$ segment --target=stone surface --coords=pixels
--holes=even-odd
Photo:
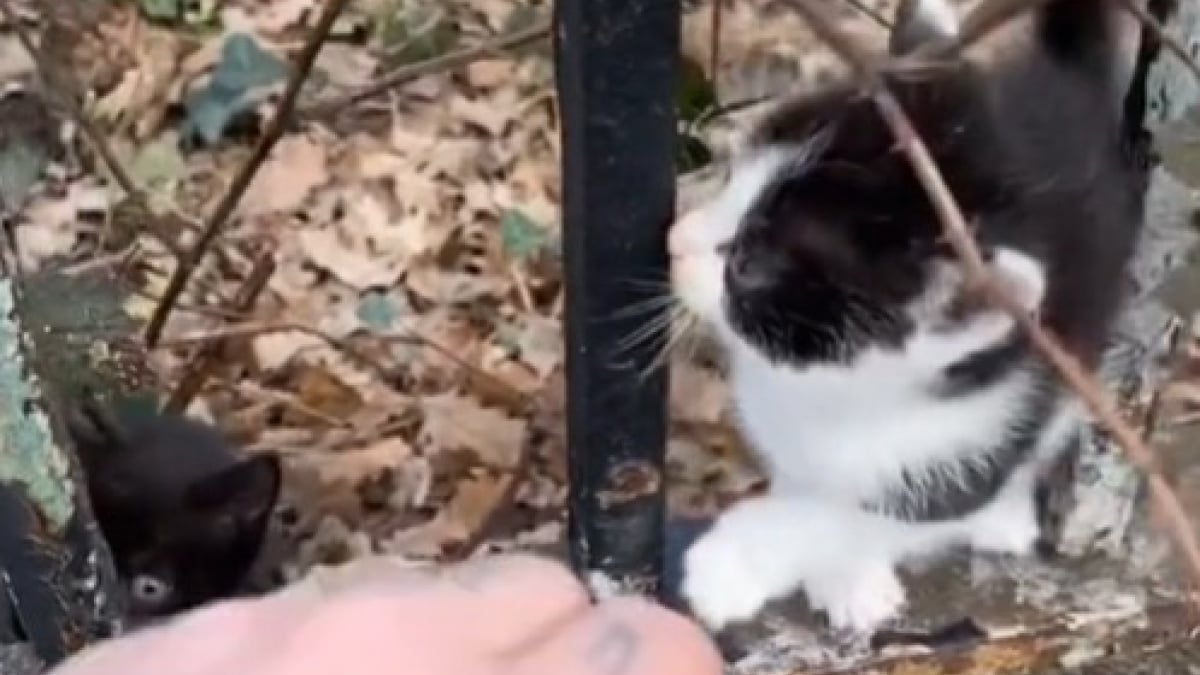
[[[1152,128],[1182,118],[1200,102],[1200,82],[1178,58],[1167,55],[1153,62],[1147,78],[1147,97],[1149,124]],[[1189,51],[1193,57],[1200,56],[1200,3],[1195,0],[1178,0],[1178,10],[1166,26],[1167,32]]]

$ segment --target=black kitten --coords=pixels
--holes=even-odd
[[[751,129],[734,159],[728,183],[714,200],[675,223],[670,236],[673,284],[681,302],[711,325],[728,352],[732,390],[742,429],[763,459],[772,479],[771,493],[734,505],[686,554],[683,593],[694,611],[714,628],[752,617],[767,602],[801,587],[834,626],[868,632],[899,616],[907,598],[895,567],[966,543],[978,550],[1018,555],[1031,552],[1038,537],[1033,495],[1040,475],[1062,458],[1082,418],[1079,404],[1033,351],[1009,315],[972,298],[954,255],[942,239],[938,214],[871,98],[851,81],[784,99]],[[887,74],[889,87],[925,142],[969,222],[994,274],[1086,364],[1094,367],[1103,350],[1125,286],[1125,271],[1142,223],[1144,170],[1126,145],[1121,110],[1134,51],[1126,48],[1124,15],[1115,3],[1102,0],[1051,0],[1013,27],[1007,50],[977,51],[917,70]],[[906,1],[890,45],[904,53],[926,41],[951,37],[958,27],[954,11],[944,0]]]
[[[86,478],[97,522],[111,547],[119,573],[130,597],[130,618],[136,622],[187,610],[212,600],[236,595],[259,554],[280,489],[281,471],[277,456],[239,457],[215,428],[181,416],[122,412],[112,415],[90,406],[70,426]]]

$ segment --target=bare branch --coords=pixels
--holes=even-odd
[[[936,209],[947,239],[957,254],[968,278],[995,304],[1009,313],[1029,337],[1037,350],[1051,364],[1097,419],[1110,432],[1129,460],[1146,474],[1152,500],[1163,517],[1169,534],[1185,558],[1195,578],[1200,581],[1200,545],[1185,510],[1158,466],[1153,452],[1134,428],[1124,420],[1115,403],[1098,380],[1048,332],[1018,304],[990,274],[971,235],[962,213],[927,148],[898,102],[884,84],[867,51],[850,36],[840,32],[819,0],[786,0],[789,4],[809,22],[811,27],[864,80],[879,110]],[[1002,0],[986,3],[980,10],[982,14],[990,4],[997,10],[985,16],[1013,16],[1018,12],[1001,10],[1027,9],[1039,3],[1016,0]]]
[[[159,347],[174,347],[199,344],[206,344],[235,337],[249,337],[263,334],[294,331],[314,337],[358,364],[371,370],[386,381],[393,375],[386,366],[352,344],[351,340],[339,338],[312,326],[292,321],[256,322],[227,311],[220,312],[232,319],[241,318],[239,322],[210,331],[182,336],[162,341]],[[505,391],[515,399],[528,403],[532,400],[531,396],[519,390],[503,380],[470,363],[452,349],[412,329],[406,328],[399,334],[372,334],[363,337],[384,343],[406,343],[428,347],[469,374]]]
[[[547,19],[538,21],[529,27],[485,41],[477,45],[450,52],[430,59],[402,66],[372,82],[346,95],[333,100],[302,108],[298,112],[298,117],[305,118],[323,117],[335,114],[355,104],[428,75],[449,71],[488,57],[504,54],[547,38],[550,33],[551,22]]]
[[[163,407],[164,412],[177,413],[183,412],[223,360],[228,343],[226,339],[217,339],[203,345],[197,350],[176,387]],[[258,256],[248,276],[231,303],[231,311],[243,314],[247,314],[253,310],[258,298],[265,289],[276,268],[273,255],[270,251],[262,251]]]
[[[310,71],[337,18],[348,0],[326,0],[321,13],[293,67],[280,102],[252,154],[241,167],[206,223],[194,246],[182,257],[146,327],[145,338],[147,346],[154,347],[160,338],[167,319],[203,256],[229,220],[258,170],[282,135],[292,117],[300,90]]]
[[[860,13],[868,17],[881,27],[888,30],[892,29],[892,22],[880,12],[876,9],[866,4],[861,0],[842,0],[846,4],[852,7]]]
[[[715,100],[720,100],[719,93],[717,87],[720,64],[723,15],[723,9],[722,0],[711,0],[712,4],[710,17],[709,36],[710,40],[709,49],[709,76]]]

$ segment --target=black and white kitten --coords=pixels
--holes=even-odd
[[[87,481],[96,520],[112,550],[119,575],[130,597],[130,618],[134,623],[159,618],[215,600],[237,595],[260,551],[282,482],[279,458],[267,454],[242,459],[214,427],[180,416],[122,410],[112,414],[89,405],[71,422],[71,431]]]
[[[981,551],[1028,554],[1039,535],[1033,494],[1040,474],[1064,455],[1083,410],[1033,351],[1007,314],[970,299],[955,258],[940,237],[939,218],[870,98],[847,83],[785,100],[755,124],[734,156],[727,184],[711,202],[681,217],[670,233],[673,288],[680,301],[712,328],[728,354],[731,387],[742,430],[772,477],[769,493],[735,504],[685,555],[682,593],[697,616],[714,629],[755,616],[768,601],[801,589],[835,628],[868,633],[899,614],[907,598],[896,567],[964,544]],[[1120,47],[1126,25],[1115,4],[1099,0],[1053,0],[1022,21],[1029,35],[1007,51],[968,55],[930,71],[890,75],[888,83],[927,144],[970,223],[993,271],[1086,365],[1096,366],[1120,302],[1142,215],[1144,172],[1123,143],[1121,105],[1133,54]],[[891,49],[902,52],[956,31],[957,14],[941,0],[923,0],[901,12]]]

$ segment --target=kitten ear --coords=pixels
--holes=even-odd
[[[959,21],[956,11],[947,0],[900,0],[895,15],[893,26],[889,40],[889,50],[892,55],[900,56],[908,53],[928,42],[953,38],[959,33]]]
[[[82,460],[90,464],[89,460],[100,460],[117,453],[130,446],[127,435],[113,415],[92,398],[86,398],[77,406],[72,406],[65,418],[66,430]]]
[[[259,455],[241,461],[222,471],[197,482],[189,488],[185,502],[196,514],[204,517],[231,536],[237,536],[244,533],[259,536],[266,525],[279,496],[282,479],[279,458],[273,455]]]
[[[1036,312],[1042,304],[1046,290],[1046,277],[1043,265],[1031,256],[1011,248],[1002,247],[994,249],[989,265],[998,282],[1009,292],[1022,308],[1029,312]]]

